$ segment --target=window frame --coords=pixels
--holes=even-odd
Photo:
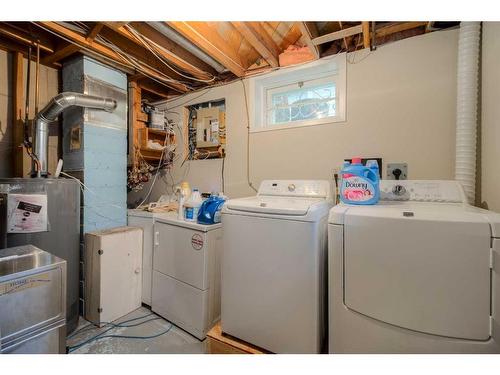
[[[249,83],[250,91],[253,102],[251,106],[253,117],[250,123],[250,132],[259,132],[289,129],[328,124],[346,121],[346,54],[342,53],[296,67],[282,69],[276,72],[270,73],[263,76],[252,78]],[[336,115],[320,119],[311,120],[293,121],[281,124],[274,124],[268,123],[268,104],[269,92],[289,86],[297,85],[301,82],[319,81],[320,80],[334,83],[336,88],[335,101],[336,99]]]

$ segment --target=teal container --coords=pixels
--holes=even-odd
[[[341,174],[341,181],[340,198],[342,202],[346,204],[363,205],[372,205],[378,203],[380,196],[380,190],[379,183],[380,181],[378,164],[376,160],[368,160],[365,167],[361,162],[361,158],[353,158],[351,164],[345,162]]]

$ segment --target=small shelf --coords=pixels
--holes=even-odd
[[[159,162],[162,153],[162,149],[148,147],[148,141],[152,141],[162,146],[165,146],[165,140],[169,144],[176,143],[176,137],[174,133],[159,129],[147,128],[148,115],[142,111],[141,87],[136,82],[132,81],[129,84],[129,123],[131,124],[129,130],[129,160],[127,164],[137,166],[141,158],[151,163]]]
[[[143,158],[150,161],[159,161],[162,153],[162,149],[159,149],[148,147],[148,141],[152,141],[159,144],[163,146],[165,145],[165,140],[169,137],[171,142],[175,142],[175,134],[163,130],[144,127],[139,129],[138,130],[139,150]]]

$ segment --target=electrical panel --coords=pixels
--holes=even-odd
[[[225,109],[225,99],[214,101],[206,102],[186,107],[186,118],[187,127],[186,148],[189,160],[200,160],[221,158],[225,158],[226,136]]]
[[[216,107],[210,108],[202,108],[197,111],[196,128],[196,147],[198,148],[217,147],[221,145],[221,128],[223,125],[224,121],[220,121],[224,114],[220,109]]]

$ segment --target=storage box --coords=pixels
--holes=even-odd
[[[135,310],[141,306],[142,275],[142,262],[143,232],[141,228],[131,227],[120,227],[102,231],[90,232],[85,235],[85,294],[86,298],[85,311],[85,318],[95,324],[101,325],[107,322],[111,322]]]

